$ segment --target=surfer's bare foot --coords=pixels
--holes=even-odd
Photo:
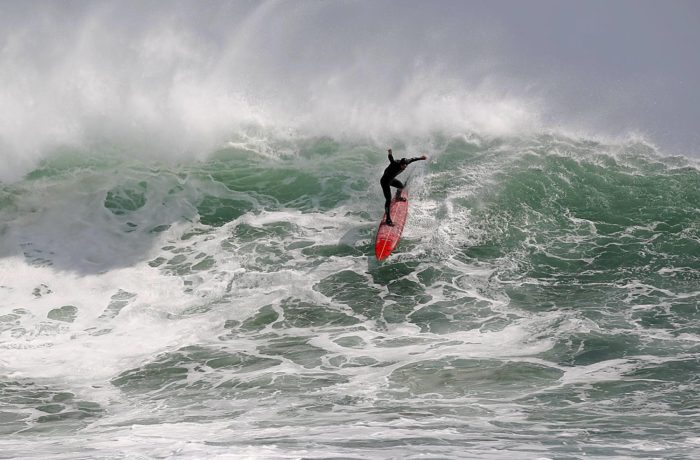
[[[396,201],[403,202],[407,201],[407,199],[403,197],[399,196],[395,197]]]
[[[385,223],[388,226],[392,226],[393,228],[394,224],[393,221],[389,219],[387,219]]]

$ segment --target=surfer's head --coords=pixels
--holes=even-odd
[[[409,163],[407,159],[405,158],[403,158],[399,160],[399,164],[401,168],[401,169],[405,169],[407,167]]]

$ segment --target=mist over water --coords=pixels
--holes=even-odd
[[[512,44],[529,40],[513,17],[517,14],[504,6],[502,18],[481,4],[442,3],[438,5],[379,3],[370,8],[357,3],[211,2],[204,5],[176,1],[167,8],[148,2],[70,2],[60,5],[49,2],[23,2],[3,5],[1,73],[3,115],[0,121],[0,138],[5,159],[1,177],[14,180],[58,147],[115,145],[131,155],[167,158],[200,158],[250,128],[307,135],[360,136],[380,141],[439,132],[505,135],[551,129],[579,132],[594,117],[601,121],[591,126],[609,128],[590,133],[623,137],[644,127],[610,121],[609,113],[624,111],[632,118],[638,110],[617,98],[603,97],[604,72],[588,68],[577,77],[569,56],[564,67],[546,61],[558,57],[551,44],[532,32],[531,48],[519,49]],[[615,75],[633,96],[655,97],[648,87],[639,94],[639,74],[628,75],[629,85]],[[581,102],[581,85],[588,97],[605,104],[593,108]],[[593,42],[593,55],[605,47],[603,43]]]
[[[671,112],[687,121],[697,111],[690,83],[667,86],[679,76],[693,80],[696,64],[667,54],[698,34],[693,3],[590,2],[585,6],[543,0],[516,4],[477,2],[172,2],[19,2],[0,5],[0,340],[0,457],[21,458],[695,458],[700,454],[699,369],[700,178],[691,129],[666,117]],[[373,260],[373,238],[384,207],[379,183],[389,145],[398,157],[427,154],[431,160],[410,165],[410,216],[397,251],[383,264]]]

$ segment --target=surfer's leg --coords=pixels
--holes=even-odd
[[[393,225],[390,215],[391,193],[390,184],[382,182],[381,184],[385,199],[385,207],[386,221],[387,225]]]
[[[400,181],[396,179],[392,179],[391,186],[397,188],[396,194],[395,196],[397,201],[406,201],[406,199],[402,197],[401,198],[401,193],[404,187],[404,184]]]

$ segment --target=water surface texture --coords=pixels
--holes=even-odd
[[[113,3],[2,7],[20,17],[31,7],[43,13],[4,33],[1,102],[19,119],[0,118],[0,300],[0,458],[47,459],[181,458],[186,459],[453,459],[691,459],[700,457],[700,170],[692,152],[672,154],[641,134],[613,136],[554,122],[534,99],[498,88],[503,80],[458,78],[429,69],[428,53],[444,47],[455,58],[454,43],[421,23],[449,13],[414,3],[392,23],[381,20],[389,2],[371,14],[356,4],[211,3],[201,9],[180,2],[171,11],[122,3],[144,14],[132,17]],[[410,165],[410,213],[399,248],[383,263],[375,262],[373,240],[384,207],[379,181],[389,146],[397,158],[427,154],[431,160]],[[384,45],[366,54],[337,38],[355,34],[360,45],[373,40]],[[467,54],[471,66],[488,74],[500,68]],[[405,45],[398,26],[423,34],[404,38],[418,49]]]

